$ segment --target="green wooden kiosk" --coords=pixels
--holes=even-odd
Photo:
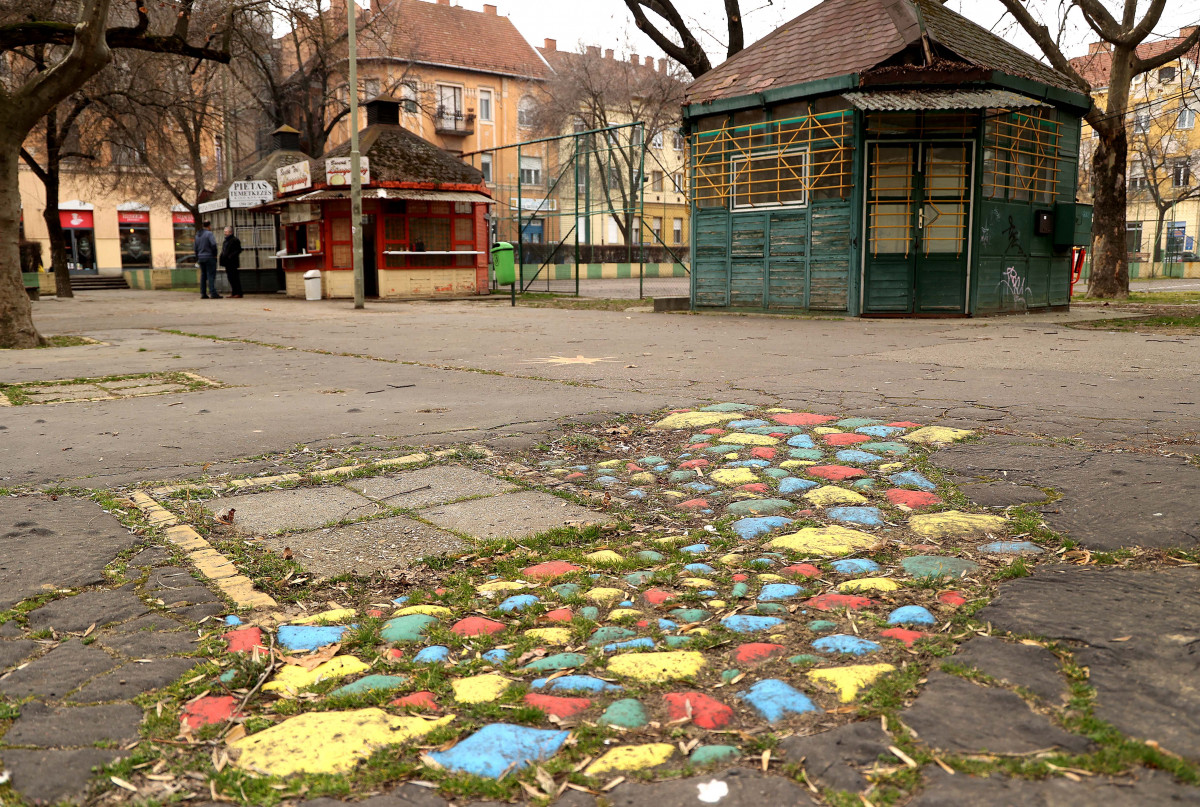
[[[694,309],[833,311],[866,316],[961,316],[1019,312],[1068,306],[1072,248],[1090,245],[1091,210],[1076,202],[1081,117],[1091,103],[1066,76],[933,0],[826,0],[698,79],[687,91],[684,119],[690,146],[693,246],[691,302]]]

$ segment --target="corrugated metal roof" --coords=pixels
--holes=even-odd
[[[1042,102],[1007,90],[989,89],[985,90],[918,90],[889,92],[845,93],[843,97],[859,109],[875,111],[951,110],[998,108],[1005,109],[1049,106]]]
[[[462,191],[442,191],[396,188],[363,188],[362,199],[385,199],[485,203],[494,203],[493,199],[481,193]],[[309,203],[330,200],[350,199],[350,189],[339,190],[317,190],[296,197],[280,199],[265,204],[256,209],[263,209],[297,203]]]

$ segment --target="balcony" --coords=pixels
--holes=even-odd
[[[473,134],[475,130],[475,114],[458,112],[439,106],[434,117],[436,133],[440,135],[461,136],[467,136]]]

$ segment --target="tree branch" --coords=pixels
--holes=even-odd
[[[711,63],[703,49],[675,7],[672,0],[623,0],[633,15],[637,26],[643,32],[668,55],[683,65],[693,77],[697,78],[712,69]],[[677,44],[655,26],[646,16],[644,9],[648,9],[665,19],[681,40],[682,45]]]
[[[22,147],[20,151],[20,155],[22,159],[39,180],[44,184],[48,180],[48,175],[46,171],[26,149]]]
[[[1200,27],[1177,45],[1162,53],[1152,57],[1144,59],[1133,55],[1133,70],[1135,75],[1147,72],[1179,58],[1200,44]]]
[[[744,49],[744,34],[739,0],[725,0],[724,4],[727,18],[728,38],[727,58],[731,57]]]

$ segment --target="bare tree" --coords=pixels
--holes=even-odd
[[[1129,149],[1127,123],[1131,104],[1130,91],[1134,78],[1178,59],[1200,44],[1200,28],[1174,45],[1150,55],[1139,53],[1139,49],[1158,25],[1168,0],[1150,0],[1139,19],[1139,0],[1123,0],[1119,20],[1098,0],[1076,0],[1058,5],[1055,34],[1035,13],[1032,0],[1000,0],[1005,8],[1038,46],[1054,68],[1071,77],[1080,90],[1094,100],[1085,117],[1098,136],[1091,167],[1094,198],[1092,264],[1088,295],[1105,298],[1125,298],[1129,291],[1128,260],[1126,241],[1127,172]],[[1097,56],[1109,60],[1104,102],[1097,102],[1097,91],[1082,74],[1079,62],[1066,58],[1061,39],[1070,17],[1077,9],[1089,29],[1109,47]]]
[[[172,54],[199,60],[228,61],[228,33],[233,23],[233,1],[218,9],[216,4],[204,8],[221,12],[201,26],[204,33],[194,36],[191,28],[196,9],[193,0],[166,3],[153,20],[148,6],[124,0],[108,0],[0,0],[0,58],[8,68],[0,79],[0,348],[34,347],[44,342],[32,320],[32,308],[23,287],[18,243],[20,198],[18,176],[21,147],[39,122],[111,61],[113,50],[123,49]],[[46,47],[47,70],[30,74],[23,70],[11,70],[12,64],[28,61],[36,47]]]
[[[636,25],[664,52],[684,67],[695,79],[713,69],[709,59],[695,34],[672,0],[624,0],[625,4],[633,15]],[[744,38],[740,0],[724,0],[727,35],[727,59],[744,49]],[[656,22],[647,17],[647,10],[657,16],[661,22]]]

